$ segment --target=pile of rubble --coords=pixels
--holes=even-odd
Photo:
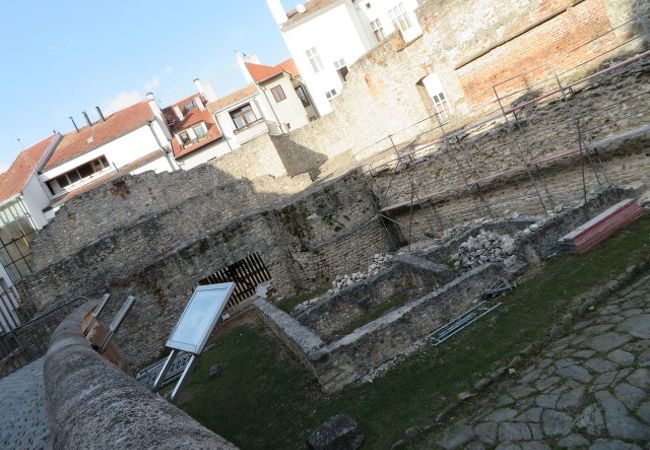
[[[455,269],[460,271],[469,270],[484,264],[493,263],[500,263],[509,268],[514,266],[517,262],[517,258],[513,254],[515,247],[515,240],[510,236],[481,230],[478,235],[471,237],[460,245],[458,252],[453,254],[451,258]]]
[[[332,283],[332,288],[325,294],[328,296],[336,294],[345,288],[366,280],[379,273],[394,256],[390,254],[376,254],[365,272],[357,272],[350,274],[336,276],[336,278]]]

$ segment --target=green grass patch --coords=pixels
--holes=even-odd
[[[511,293],[501,299],[504,305],[491,315],[476,323],[439,347],[427,346],[373,382],[351,387],[334,396],[327,396],[322,393],[310,372],[294,358],[287,355],[281,343],[268,335],[262,327],[242,326],[223,338],[217,348],[201,356],[200,363],[179,403],[182,408],[210,429],[231,440],[243,449],[289,449],[304,448],[308,433],[333,414],[348,413],[359,422],[366,435],[365,449],[388,448],[410,426],[428,424],[459,392],[469,389],[474,382],[511,358],[531,342],[546,336],[550,327],[566,312],[571,298],[594,286],[606,283],[632,263],[640,261],[650,253],[650,218],[647,217],[626,228],[586,255],[567,255],[547,263]],[[208,379],[208,369],[214,362],[223,366],[223,376],[213,380]]]
[[[321,286],[311,291],[298,294],[294,296],[288,297],[281,300],[276,306],[286,312],[291,313],[296,306],[306,301],[313,299],[322,295],[329,289],[329,286]]]

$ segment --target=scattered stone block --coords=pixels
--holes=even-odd
[[[355,420],[348,415],[341,414],[332,417],[311,433],[308,439],[308,443],[311,449],[316,450],[356,450],[363,444],[364,436]]]
[[[209,378],[212,379],[220,377],[222,373],[222,369],[220,365],[217,364],[213,365],[209,368]]]

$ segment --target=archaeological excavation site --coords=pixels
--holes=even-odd
[[[650,12],[647,2],[632,0],[569,0],[461,1],[424,0],[415,11],[422,33],[413,40],[394,32],[348,68],[342,93],[331,100],[333,111],[296,130],[276,135],[263,134],[227,155],[188,170],[119,176],[67,201],[30,244],[30,272],[16,287],[21,325],[0,336],[0,387],[9,391],[19,377],[41,376],[41,406],[52,448],[379,449],[650,449]],[[196,351],[170,345],[184,318],[191,329],[200,330],[207,313],[188,319],[198,292],[220,284],[232,286]],[[445,81],[444,107],[429,98],[431,73]]]

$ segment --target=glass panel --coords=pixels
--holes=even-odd
[[[193,127],[193,129],[197,137],[197,139],[202,139],[202,138],[206,137],[206,133],[204,130],[203,126],[199,124],[199,125]]]
[[[84,178],[91,176],[94,172],[92,165],[90,163],[82,165],[78,169],[78,171],[81,177]]]
[[[171,344],[183,344],[193,347],[193,351],[200,351],[202,346],[209,335],[219,315],[224,309],[232,291],[233,283],[228,283],[215,286],[211,286],[208,288],[200,288],[196,290],[185,309],[169,340]]]

